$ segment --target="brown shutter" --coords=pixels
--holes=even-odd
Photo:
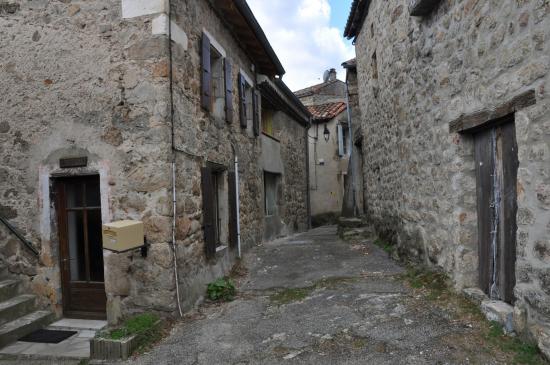
[[[253,131],[255,136],[259,136],[260,132],[261,109],[261,95],[259,91],[255,89],[253,92]]]
[[[246,103],[246,94],[245,90],[246,82],[242,74],[240,72],[238,77],[239,91],[239,109],[240,124],[242,128],[246,128],[247,126]]]
[[[230,247],[237,247],[238,236],[237,217],[237,200],[236,179],[235,181],[236,176],[235,172],[229,170],[228,175],[228,186],[229,208],[229,241]]]
[[[227,123],[232,123],[234,115],[233,98],[233,91],[232,68],[232,64],[231,59],[227,58],[225,60],[225,87],[226,91],[225,95],[226,113],[226,119]]]
[[[210,52],[210,40],[204,32],[202,35],[202,51],[201,55],[202,59],[202,74],[201,97],[201,107],[208,111],[211,111],[211,75]]]
[[[214,190],[212,178],[212,170],[205,166],[201,171],[202,196],[203,204],[202,212],[203,218],[203,224],[205,247],[205,253],[207,258],[211,258],[215,257],[216,250],[214,218]]]

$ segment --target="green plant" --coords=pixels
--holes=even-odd
[[[120,327],[103,334],[102,337],[115,340],[118,340],[129,337],[133,335],[142,334],[146,334],[152,331],[158,330],[159,317],[157,315],[148,313],[137,315],[124,321]]]
[[[232,301],[236,294],[236,289],[234,284],[232,280],[228,278],[220,278],[215,281],[208,284],[207,289],[207,295],[210,300],[217,301]]]
[[[387,253],[390,255],[393,254],[393,253],[395,249],[394,245],[380,239],[376,239],[374,242],[375,245],[381,248]]]
[[[502,351],[510,353],[514,355],[514,364],[539,365],[548,364],[543,359],[536,345],[522,341],[518,338],[508,336],[504,333],[503,328],[498,322],[491,321],[485,333],[485,339],[494,346],[498,348]]]

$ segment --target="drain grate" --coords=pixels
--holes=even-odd
[[[76,334],[78,331],[53,330],[40,329],[29,334],[19,339],[19,341],[35,343],[59,343],[64,340]]]

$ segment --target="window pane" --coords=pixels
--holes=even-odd
[[[103,265],[103,257],[102,240],[101,227],[102,223],[101,218],[101,213],[100,209],[96,209],[87,211],[88,225],[88,239],[90,263],[90,280],[93,281],[104,282]]]
[[[86,183],[86,206],[89,207],[98,207],[101,205],[100,198],[100,193],[99,178],[96,178]]]
[[[67,208],[83,207],[82,196],[83,198],[83,187],[82,183],[74,182],[70,182],[65,185],[65,192],[66,196]]]
[[[70,281],[85,281],[86,279],[85,255],[84,250],[85,247],[84,240],[83,211],[69,211],[67,219],[68,229],[69,262],[70,274]]]

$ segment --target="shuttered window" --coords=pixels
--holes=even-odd
[[[235,172],[231,171],[228,174],[228,186],[229,208],[229,243],[230,247],[237,247],[238,240],[237,211],[237,194],[236,176]]]
[[[222,51],[217,51],[207,33],[202,33],[202,46],[201,59],[202,67],[201,90],[201,104],[202,108],[219,118],[224,118],[230,124],[233,120],[233,102],[232,63],[231,59],[222,57]]]

